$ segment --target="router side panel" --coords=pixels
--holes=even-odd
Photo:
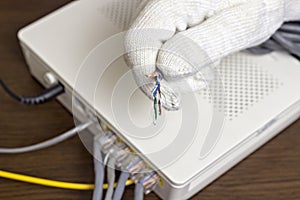
[[[88,105],[84,103],[84,100],[79,96],[75,94],[73,90],[57,73],[40,58],[25,44],[20,40],[20,45],[26,62],[33,77],[46,88],[52,86],[48,82],[45,76],[46,74],[50,73],[56,77],[59,82],[63,84],[65,89],[65,93],[59,96],[57,99],[74,117],[74,121],[77,120],[81,122],[87,121],[93,113]],[[98,134],[99,130],[95,127],[88,127],[89,131],[93,134]]]

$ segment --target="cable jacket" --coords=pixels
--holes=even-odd
[[[21,98],[17,95],[12,92],[0,78],[0,84],[1,86],[4,90],[9,96],[17,101],[21,102]]]
[[[102,155],[101,151],[101,147],[99,143],[95,140],[94,143],[94,162],[95,180],[95,188],[93,194],[93,200],[100,200],[102,199],[103,191],[102,187],[104,180],[104,168]]]
[[[29,176],[13,173],[0,170],[0,177],[24,182],[41,185],[51,187],[67,189],[78,190],[91,190],[95,187],[94,186],[93,184],[88,184],[72,183],[66,182],[56,181],[45,179]]]
[[[280,29],[280,30],[291,33],[300,34],[300,23],[299,23],[300,21],[294,21],[296,22],[291,22],[283,24],[281,28]]]
[[[40,143],[29,146],[16,148],[0,148],[0,153],[3,154],[12,154],[25,153],[38,150],[44,149],[51,146],[55,145],[68,139],[72,137],[78,133],[79,132],[87,128],[94,123],[94,120],[90,120],[86,122],[56,137],[45,141]]]
[[[120,179],[119,177],[118,183],[113,196],[113,200],[121,200],[126,186],[126,183],[129,178],[129,173],[124,171],[123,171],[120,176]]]
[[[35,105],[42,104],[51,100],[64,93],[64,86],[61,84],[60,83],[49,88],[44,90],[43,92],[38,95],[34,96],[26,96],[28,97],[23,96],[19,96],[12,92],[0,78],[0,85],[8,95],[17,101],[23,104],[30,105]]]
[[[136,183],[135,187],[134,196],[134,200],[143,200],[144,198],[144,189],[142,184],[140,183]]]
[[[108,188],[106,192],[105,200],[111,200],[113,195],[114,189],[115,173],[115,165],[116,159],[112,156],[111,156],[108,161],[107,168],[107,176]]]
[[[283,24],[281,28],[267,41],[259,46],[248,49],[251,52],[255,54],[266,54],[270,53],[274,51],[284,51],[296,56],[299,58],[300,56],[300,23],[298,22],[289,22],[284,24]]]
[[[275,40],[284,48],[290,53],[296,55],[296,56],[300,57],[300,45],[296,43],[291,41],[283,36],[283,35],[282,36],[280,32],[279,32],[273,36],[274,41]],[[300,35],[299,36],[300,38]]]
[[[35,184],[37,185],[41,185],[49,187],[61,188],[62,189],[81,190],[93,190],[94,188],[94,184],[78,183],[65,182],[52,180],[41,178],[25,175],[0,170],[0,177],[12,180],[18,181]],[[134,183],[131,179],[126,182],[126,186],[132,185]],[[103,189],[107,189],[108,188],[108,184],[103,184]]]

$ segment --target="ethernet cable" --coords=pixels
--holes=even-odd
[[[134,196],[134,200],[143,200],[144,198],[144,188],[142,184],[138,182],[139,183],[136,183],[135,187]]]
[[[74,136],[79,132],[86,129],[87,128],[92,125],[95,121],[94,119],[91,119],[86,122],[81,124],[70,130],[56,137],[45,141],[40,143],[29,146],[16,148],[0,148],[0,154],[12,154],[25,153],[34,151],[44,149],[51,146],[55,145],[68,139]]]
[[[118,184],[114,183],[115,179],[115,172],[114,168],[116,160],[113,156],[109,158],[110,153],[108,153],[105,159],[106,163],[108,159],[108,165],[111,166],[107,168],[108,180],[108,184],[103,184],[104,178],[104,166],[102,162],[102,158],[101,147],[100,143],[95,140],[94,147],[94,153],[95,172],[96,176],[95,181],[95,185],[92,184],[76,183],[57,181],[40,178],[18,174],[4,171],[0,169],[0,177],[34,184],[65,189],[82,190],[93,190],[94,188],[93,200],[101,200],[102,198],[103,189],[108,189],[105,199],[108,200],[108,199],[119,200],[123,196],[125,186],[131,185],[135,182],[127,179],[129,178],[129,172],[122,172],[120,179]],[[73,136],[78,132],[83,130],[87,128],[96,121],[92,119],[59,136],[41,143],[25,147],[15,148],[0,148],[0,153],[9,154],[23,153],[38,150],[43,149],[48,147],[59,143]],[[138,183],[135,190],[135,195],[137,200],[142,200],[144,191],[142,184]],[[113,188],[116,187],[115,195],[113,189]]]
[[[29,96],[27,97],[23,96],[19,96],[12,92],[2,80],[0,78],[0,85],[9,96],[19,102],[26,105],[36,105],[45,103],[51,100],[64,93],[65,92],[64,87],[63,85],[59,83],[45,90],[41,93],[39,95],[33,96]]]
[[[52,180],[46,179],[30,176],[20,174],[9,172],[2,170],[0,170],[0,177],[12,180],[24,182],[33,184],[45,186],[50,187],[65,189],[78,190],[93,190],[94,188],[94,184],[78,183],[65,182]],[[127,180],[129,181],[126,181],[126,186],[132,185],[135,182],[131,180]],[[108,184],[103,184],[101,187],[104,189],[106,189],[108,188]],[[117,186],[116,182],[114,186]]]
[[[103,185],[104,179],[104,167],[101,150],[101,146],[99,142],[98,142],[96,138],[94,141],[94,163],[95,181],[95,186],[93,194],[93,200],[100,200],[102,199],[103,191],[101,186]]]
[[[126,183],[128,181],[130,174],[128,172],[124,171],[123,171],[120,176],[113,196],[113,200],[121,200],[125,189]]]
[[[111,200],[113,196],[114,189],[115,173],[115,165],[116,159],[112,156],[111,156],[108,161],[107,168],[107,174],[108,188],[106,193],[105,200]]]
[[[105,200],[121,200],[130,175],[130,173],[126,170],[121,172],[115,191],[113,190],[114,186],[115,176],[115,167],[118,167],[122,168],[122,165],[128,165],[124,163],[119,166],[117,165],[121,163],[126,159],[128,154],[128,150],[125,146],[120,143],[115,143],[116,141],[115,135],[109,131],[105,133],[107,134],[102,134],[96,137],[94,146],[94,157],[99,159],[95,159],[95,166],[96,184],[94,193],[93,200],[100,200],[102,196],[102,192],[100,189],[99,183],[96,181],[103,180],[104,168],[107,164],[107,176],[108,186],[105,198]],[[98,156],[95,153],[100,154],[100,148],[106,155],[104,159],[102,165],[102,155]],[[98,176],[100,169],[102,173],[101,177]]]

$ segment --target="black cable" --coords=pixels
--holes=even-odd
[[[45,103],[55,98],[61,94],[65,92],[64,87],[63,85],[59,83],[45,90],[41,93],[39,95],[33,96],[26,96],[28,97],[23,96],[19,96],[12,92],[2,80],[0,78],[0,85],[9,96],[19,102],[26,105],[36,105]]]

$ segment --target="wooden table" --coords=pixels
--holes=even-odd
[[[281,134],[255,153],[194,197],[194,199],[256,199],[300,199],[300,119]],[[67,0],[18,0],[14,1],[2,0],[0,4],[0,76],[17,94],[35,94],[42,91],[42,87],[31,77],[22,56],[16,36],[19,29],[70,1]],[[11,147],[27,145],[53,137],[73,126],[73,121],[71,116],[56,100],[41,106],[22,106],[11,99],[0,89],[0,147]],[[93,170],[92,157],[86,150],[77,136],[54,147],[36,152],[17,155],[0,155],[0,169],[58,180],[67,181],[93,183]],[[0,179],[0,199],[18,200],[69,199],[91,199],[92,191],[75,191],[43,187],[4,179]],[[133,199],[133,193],[132,185],[126,191],[124,199]],[[155,194],[149,194],[145,199],[159,199]]]

